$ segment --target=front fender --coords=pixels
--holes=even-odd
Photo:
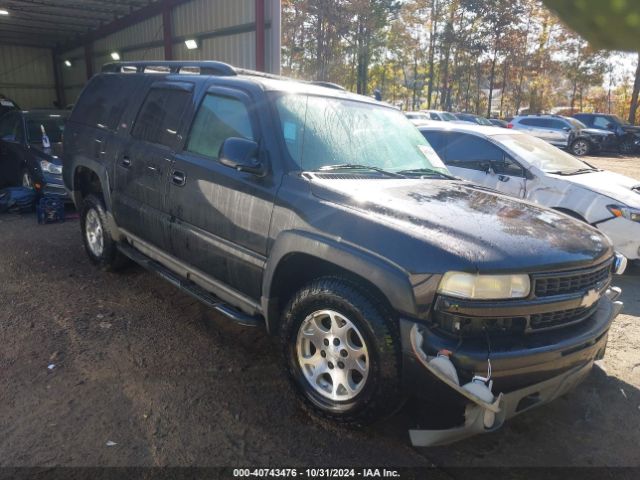
[[[105,166],[97,161],[86,157],[79,157],[75,159],[72,172],[69,178],[65,178],[65,183],[69,189],[77,209],[81,207],[80,196],[80,189],[76,182],[78,168],[85,168],[91,171],[97,175],[99,179],[106,208],[108,212],[112,212],[111,194],[109,174]]]
[[[278,266],[289,254],[304,254],[332,264],[367,280],[382,292],[388,302],[394,310],[412,316],[416,316],[418,311],[412,287],[410,281],[410,274],[400,267],[380,256],[351,244],[335,239],[304,231],[285,231],[278,236],[268,258],[263,278],[262,293],[262,306],[268,329],[272,331],[271,327],[278,319],[271,316],[273,302],[277,299],[272,298],[273,283]]]

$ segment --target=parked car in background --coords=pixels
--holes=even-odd
[[[640,181],[611,172],[600,170],[535,137],[516,131],[507,131],[493,127],[477,127],[447,124],[446,128],[440,125],[419,127],[421,131],[452,173],[480,185],[560,211],[591,225],[608,235],[617,250],[633,261],[640,259]]]
[[[35,189],[38,195],[44,195],[60,198],[68,198],[62,179],[62,160],[61,156],[63,132],[69,112],[65,110],[42,110],[22,111],[16,110],[5,114],[0,119],[0,184],[9,185],[18,185]]]
[[[624,267],[607,238],[594,229],[560,213],[496,193],[451,176],[428,142],[398,110],[369,98],[339,90],[235,68],[220,62],[187,62],[190,73],[182,75],[183,63],[150,61],[109,64],[87,84],[73,111],[65,133],[64,180],[81,212],[80,229],[89,260],[105,271],[121,268],[129,256],[239,324],[264,327],[279,338],[283,363],[295,392],[306,409],[321,418],[357,426],[393,412],[407,393],[461,407],[468,419],[452,429],[412,432],[412,440],[419,445],[445,443],[476,433],[493,430],[518,411],[553,400],[581,380],[604,353],[609,327],[622,306],[610,284],[613,272]],[[102,147],[96,155],[96,139]]]
[[[526,115],[513,118],[509,124],[509,128],[519,130],[546,141],[551,144],[564,149],[577,156],[582,156],[602,151],[617,150],[618,146],[615,134],[606,130],[589,128],[577,119],[555,115]]]
[[[595,113],[579,113],[574,115],[574,118],[591,128],[610,131],[616,135],[620,153],[627,154],[633,153],[640,150],[640,126],[633,126],[627,121],[615,115]]]
[[[8,98],[4,95],[0,93],[0,117],[2,117],[7,112],[20,109],[18,105],[12,100]]]
[[[492,123],[487,119],[481,116],[473,114],[467,113],[455,113],[456,118],[461,121],[474,124],[488,126],[492,126]]]
[[[495,118],[490,118],[489,121],[492,125],[502,128],[508,128],[508,123],[507,121]]]
[[[424,113],[425,112],[421,112],[417,111],[419,112],[405,112],[405,116],[410,120],[415,121],[421,121],[421,122],[430,120],[430,116]]]
[[[422,112],[428,115],[431,120],[435,121],[454,122],[458,121],[457,117],[453,114],[449,112],[436,110],[423,110]]]

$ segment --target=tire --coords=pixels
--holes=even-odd
[[[632,154],[634,152],[635,148],[634,142],[630,139],[624,139],[620,144],[619,149],[621,154],[628,155]]]
[[[85,250],[91,262],[104,271],[118,271],[123,269],[130,263],[129,259],[120,252],[117,248],[117,244],[111,233],[104,205],[102,199],[93,195],[89,195],[84,199],[80,215],[82,235]]]
[[[591,151],[591,144],[587,140],[583,139],[576,139],[571,145],[570,150],[572,154],[578,157],[588,155]]]
[[[31,174],[28,169],[25,168],[21,170],[20,176],[19,185],[23,187],[31,189],[35,189],[34,187],[34,183],[33,178]]]
[[[283,314],[280,335],[284,363],[291,383],[305,410],[317,419],[328,420],[349,426],[362,426],[394,413],[402,403],[401,384],[401,348],[398,328],[387,308],[370,298],[358,284],[342,277],[323,277],[313,281],[297,292],[287,305]],[[314,372],[319,369],[325,373],[319,375]]]

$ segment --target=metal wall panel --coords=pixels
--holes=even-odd
[[[194,0],[193,1],[180,5],[173,10],[173,36],[186,36],[250,23],[255,21],[255,0]]]
[[[177,59],[190,60],[214,60],[226,62],[239,67],[255,69],[255,32],[247,32],[247,33],[218,37],[209,38],[201,41],[200,49],[192,50],[188,50],[183,42],[174,46],[174,55]]]
[[[23,108],[53,107],[53,103],[56,98],[52,54],[50,49],[4,45],[0,45],[0,93],[14,100]]]
[[[83,48],[79,48],[68,52],[59,57],[60,65],[59,67],[62,74],[62,77],[65,93],[66,104],[71,104],[75,102],[83,87],[86,81],[86,68]],[[69,68],[63,64],[65,60],[70,60],[72,64]]]

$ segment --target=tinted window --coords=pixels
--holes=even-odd
[[[486,170],[486,162],[498,161],[502,161],[505,155],[501,149],[484,139],[471,135],[466,134],[452,133],[449,139],[446,152],[446,162],[448,165],[479,170]]]
[[[432,120],[440,121],[440,117],[435,113],[430,113],[430,116]]]
[[[593,117],[592,117],[588,115],[575,115],[574,117],[580,121],[587,125],[592,125],[593,121]]]
[[[521,124],[529,126],[541,126],[541,122],[537,119],[529,118],[524,118],[526,119],[522,119],[518,122]]]
[[[444,132],[432,131],[420,131],[423,135],[441,159],[445,158],[446,135]]]
[[[604,129],[608,129],[611,122],[610,120],[603,116],[596,116],[594,120],[593,125],[595,128]]]
[[[30,143],[38,143],[42,141],[43,134],[43,130],[51,143],[61,143],[65,126],[66,118],[59,115],[52,114],[52,115],[27,118],[26,123],[27,141]]]
[[[141,77],[125,79],[119,76],[103,75],[94,77],[82,94],[71,115],[71,120],[80,123],[94,127],[103,128],[115,131],[126,108],[133,99],[130,95],[135,91],[135,87],[145,80]]]
[[[190,101],[191,93],[187,91],[181,90],[158,88],[152,88],[147,96],[137,116],[132,132],[132,136],[146,141],[171,147],[175,147],[178,141],[178,133],[182,116]]]
[[[227,138],[236,137],[254,140],[254,135],[249,116],[246,106],[239,100],[227,97],[223,97],[209,94],[204,99],[198,111],[192,127],[187,145],[187,150],[196,153],[209,157],[217,158],[221,145]]]
[[[550,120],[551,124],[551,128],[557,130],[561,130],[565,128],[570,128],[570,125],[566,122],[562,120],[556,119],[552,120]]]

